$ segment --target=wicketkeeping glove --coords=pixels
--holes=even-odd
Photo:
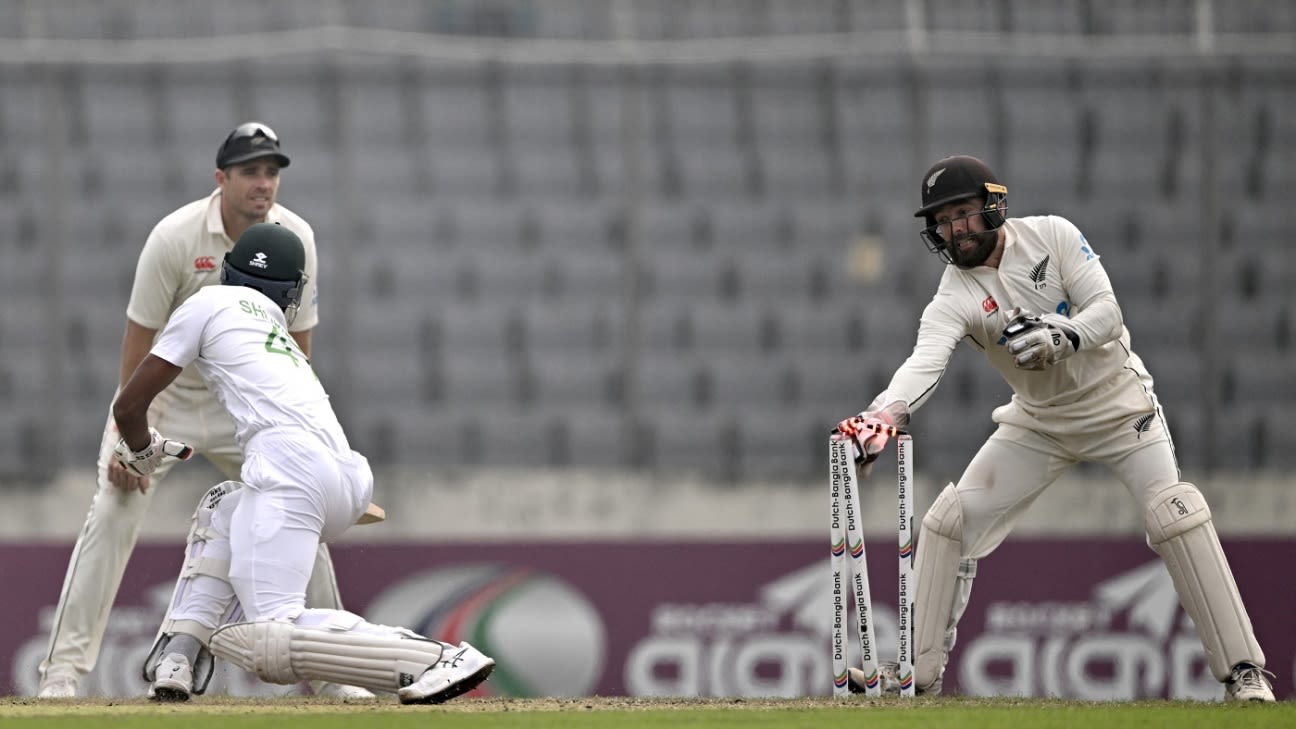
[[[1078,335],[1069,328],[1013,308],[1009,313],[1009,322],[1003,331],[1007,351],[1014,356],[1014,365],[1020,369],[1041,371],[1075,353],[1079,343]]]
[[[868,410],[838,423],[835,430],[839,433],[852,437],[856,444],[855,455],[857,464],[862,465],[871,463],[877,459],[891,436],[891,427],[902,428],[908,425],[910,412],[906,404],[901,401],[896,400],[877,410]]]
[[[155,428],[149,428],[150,443],[140,450],[134,452],[122,438],[115,447],[114,456],[122,466],[139,476],[147,476],[154,472],[164,458],[170,456],[186,461],[193,454],[193,448],[182,442],[163,438]]]

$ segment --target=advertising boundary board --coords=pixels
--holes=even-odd
[[[333,555],[346,606],[375,622],[402,625],[445,640],[468,640],[498,659],[500,667],[486,686],[487,694],[556,696],[601,695],[798,696],[831,692],[829,542],[824,539],[730,542],[672,540],[334,545]],[[1141,540],[1128,538],[1011,539],[982,562],[945,679],[947,692],[974,695],[1020,695],[1115,700],[1161,697],[1217,700],[1223,692],[1206,669],[1201,646],[1161,563]],[[71,545],[0,544],[0,571],[10,588],[0,606],[0,693],[33,695]],[[150,543],[136,548],[111,616],[99,665],[82,683],[87,695],[138,696],[144,692],[139,665],[148,652],[182,557],[183,545]],[[1296,637],[1290,629],[1290,606],[1296,603],[1296,539],[1224,539],[1225,548],[1274,678],[1278,698],[1296,698]],[[888,540],[867,540],[879,654],[893,656],[897,636],[894,545]],[[212,691],[266,696],[305,689],[265,685],[228,668],[214,682]]]

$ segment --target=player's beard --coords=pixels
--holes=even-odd
[[[982,265],[993,251],[997,242],[998,230],[992,230],[960,236],[946,245],[952,263],[961,269],[970,269]],[[967,251],[962,250],[961,242],[968,239],[976,241],[976,245]]]

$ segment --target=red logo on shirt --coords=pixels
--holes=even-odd
[[[194,270],[200,272],[217,270],[216,261],[214,256],[200,256],[194,260]]]
[[[984,312],[988,314],[998,310],[998,305],[992,296],[987,296],[981,304]]]

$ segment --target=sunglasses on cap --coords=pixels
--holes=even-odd
[[[235,128],[221,145],[217,155],[217,167],[223,169],[231,165],[262,157],[273,156],[281,167],[287,167],[290,159],[280,151],[279,140],[273,129],[261,122],[246,122]]]
[[[276,143],[279,141],[277,134],[268,126],[259,122],[247,122],[236,127],[227,138],[227,142],[243,138],[262,136]]]

